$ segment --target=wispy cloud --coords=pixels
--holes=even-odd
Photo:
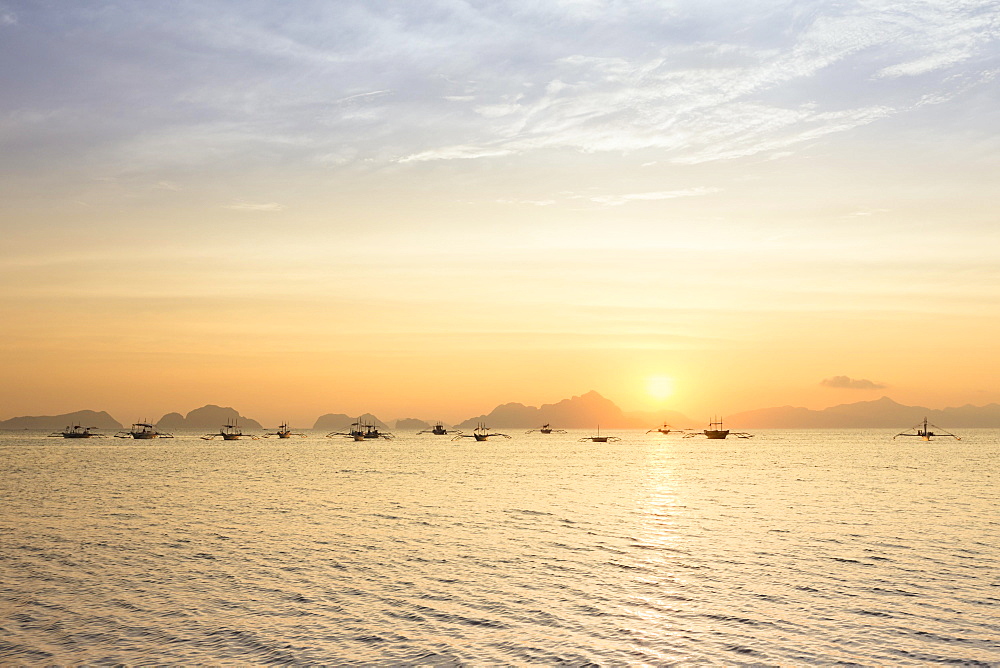
[[[888,212],[890,210],[883,208],[876,208],[874,209],[860,209],[850,213],[844,217],[853,218],[865,218]]]
[[[377,91],[365,92],[351,95],[341,98],[336,101],[338,104],[353,103],[372,100],[392,94],[390,90],[379,90]]]
[[[266,203],[238,202],[224,206],[224,208],[232,210],[250,212],[278,212],[284,210],[285,206],[281,204],[272,202]]]
[[[557,200],[552,199],[540,200],[522,200],[500,199],[497,203],[506,204],[510,204],[527,205],[543,207],[550,206],[556,204]]]
[[[633,202],[669,200],[680,198],[703,196],[721,192],[721,188],[709,187],[698,187],[679,190],[661,191],[607,195],[588,195],[569,192],[559,193],[560,199],[553,198],[538,200],[505,198],[497,200],[498,203],[543,206],[550,206],[563,201],[586,201],[605,206],[619,206]]]
[[[953,74],[953,68],[989,53],[999,31],[981,2],[968,1],[937,7],[924,3],[911,7],[901,5],[882,10],[859,3],[844,10],[817,15],[793,31],[775,32],[773,44],[750,44],[719,39],[675,44],[646,55],[596,56],[578,53],[540,64],[529,90],[486,90],[470,102],[470,111],[490,123],[482,140],[410,153],[401,162],[497,156],[558,147],[587,152],[660,149],[669,161],[688,164],[735,159],[765,153],[786,152],[816,140],[910,112],[930,93],[941,102],[963,92],[960,83],[942,76],[879,92],[866,81],[935,72]],[[847,84],[862,91],[846,109],[838,90]],[[862,76],[849,84],[838,80],[849,67]],[[812,97],[787,94],[797,88],[815,91]]]
[[[664,200],[708,195],[713,193],[720,192],[720,188],[701,187],[682,190],[636,193],[620,195],[611,195],[590,197],[590,201],[609,206],[618,206],[632,202]]]
[[[29,46],[18,56],[58,89],[67,124],[31,124],[29,118],[51,114],[56,105],[36,87],[10,84],[4,125],[21,145],[45,144],[57,135],[69,160],[77,142],[82,153],[116,154],[123,164],[151,166],[182,160],[187,163],[281,159],[286,164],[342,166],[392,162],[417,168],[428,162],[496,159],[547,151],[630,154],[642,152],[641,164],[678,165],[786,156],[854,129],[903,117],[921,106],[944,103],[993,81],[999,35],[995,0],[814,3],[746,3],[737,7],[683,0],[668,6],[647,0],[570,0],[539,5],[523,0],[478,5],[437,0],[392,8],[360,3],[309,3],[293,15],[245,10],[243,4],[218,0],[167,11],[123,7],[98,21],[86,10],[32,8],[30,22],[70,36],[67,40]],[[80,75],[80,71],[101,73],[110,62],[129,62],[115,77]],[[21,18],[0,8],[0,23]],[[598,19],[602,30],[599,48],[592,38]],[[59,64],[72,60],[83,64],[82,71]],[[144,102],[154,96],[165,103],[152,107]]]
[[[820,384],[826,387],[840,389],[868,390],[879,389],[884,389],[886,385],[878,383],[865,379],[853,379],[847,376],[836,376],[822,380]]]
[[[471,146],[452,146],[444,148],[426,151],[404,157],[397,161],[401,163],[430,161],[435,160],[466,160],[509,155],[516,151],[512,148],[494,148]]]

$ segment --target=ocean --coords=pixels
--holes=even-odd
[[[392,442],[324,438],[205,441],[190,433],[172,440],[52,439],[38,432],[0,433],[0,665],[169,664],[497,665],[1000,665],[1000,430],[957,430],[963,441],[896,439],[886,430],[763,431],[751,439],[713,440],[609,429],[619,442],[580,441],[589,431],[544,435],[504,429],[512,438],[485,441],[400,432]]]

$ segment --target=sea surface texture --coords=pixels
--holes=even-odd
[[[998,510],[1000,431],[958,429],[964,440],[891,439],[893,431],[773,431],[726,441],[621,431],[619,443],[578,441],[590,432],[544,435],[507,429],[514,438],[485,441],[400,432],[395,440],[357,441],[314,434],[295,440],[202,441],[193,433],[171,440],[63,440],[29,432],[0,434],[0,664],[594,664],[856,665],[1000,664],[1000,514]]]

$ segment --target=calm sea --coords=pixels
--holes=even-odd
[[[314,435],[300,440],[202,441],[195,436],[155,441],[49,439],[38,433],[0,434],[0,664],[537,664],[916,665],[951,663],[1000,665],[1000,430],[960,430],[963,441],[891,441],[892,431],[770,431],[748,440],[713,441],[621,431],[618,443],[579,442],[587,432],[545,436],[507,429],[513,438],[482,442],[400,433],[394,441],[360,442]]]

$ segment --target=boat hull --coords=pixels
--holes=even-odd
[[[222,434],[223,439],[227,441],[235,440],[239,440],[242,436],[239,434]]]
[[[153,432],[132,432],[131,435],[133,439],[143,440],[147,440],[157,438],[160,434]]]
[[[91,438],[93,434],[87,433],[65,432],[61,434],[65,438],[77,439],[80,438]]]
[[[489,438],[488,435],[475,434],[473,438],[477,441],[485,441]]]
[[[713,439],[718,440],[727,438],[729,434],[729,430],[705,430],[704,432],[705,436],[709,439]]]

